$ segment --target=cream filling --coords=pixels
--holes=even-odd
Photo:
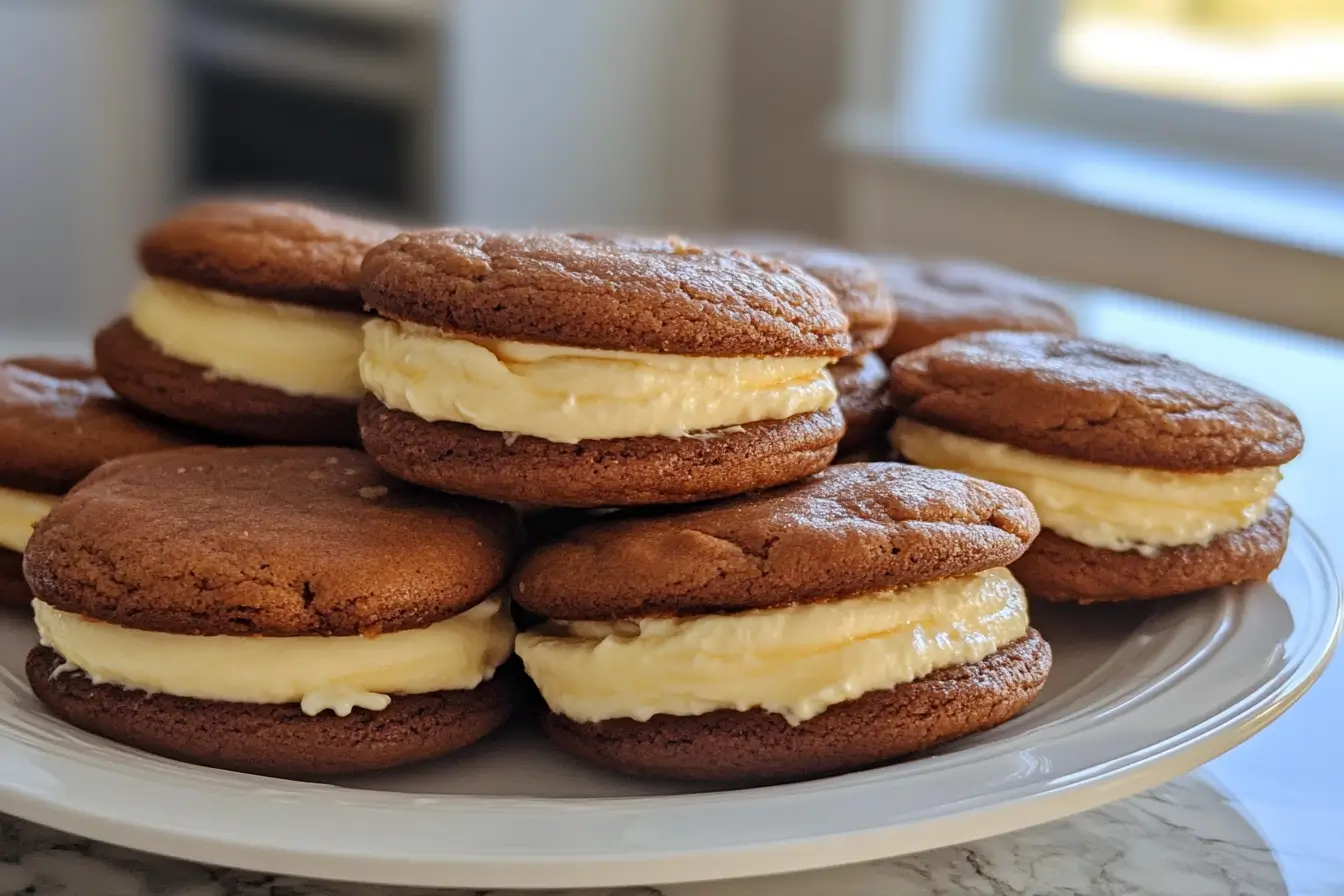
[[[415,324],[378,319],[367,322],[360,371],[365,386],[386,406],[431,421],[454,421],[490,431],[526,435],[571,445],[581,440],[653,436],[678,437],[763,420],[778,420],[828,407],[836,401],[836,389],[826,368],[833,358],[695,357],[578,348],[463,336]]]
[[[61,496],[36,493],[0,487],[0,548],[22,553],[32,533],[34,526],[61,500]]]
[[[925,466],[945,468],[1019,489],[1032,501],[1043,526],[1067,538],[1097,548],[1115,551],[1133,550],[1150,557],[1165,547],[1206,544],[1219,535],[1248,527],[1264,517],[1281,476],[1278,467],[1255,468],[1219,473],[1188,473],[1105,465],[1048,456],[998,443],[960,435],[903,417],[892,430],[892,445],[907,459]]]
[[[260,300],[199,288],[162,278],[145,281],[130,298],[130,318],[135,329],[170,357],[206,368],[212,376],[273,388],[292,395],[358,399],[365,393],[358,374],[358,359],[363,347],[363,316],[290,304]]]
[[[273,704],[298,703],[309,717],[328,710],[345,717],[356,707],[377,711],[387,708],[393,695],[473,688],[491,676],[510,654],[515,629],[505,603],[493,597],[463,613],[424,628],[370,636],[316,637],[193,636],[136,630],[64,612],[38,600],[32,601],[41,642],[61,655],[69,668],[81,670],[96,684],[114,684],[131,689],[205,700]]]
[[[759,708],[784,716],[792,725],[811,719],[833,705],[918,679],[938,669],[979,661],[1026,634],[1028,618],[1025,592],[1005,568],[973,575],[835,601],[723,615],[628,620],[620,622],[552,622],[518,636],[515,648],[552,711],[582,723],[622,717],[645,721],[657,714],[698,715],[721,709],[744,710]]]

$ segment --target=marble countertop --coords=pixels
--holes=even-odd
[[[995,838],[919,854],[826,871],[741,881],[611,890],[571,891],[571,896],[634,894],[678,896],[876,896],[880,894],[1115,894],[1344,896],[1344,766],[1338,758],[1344,735],[1344,664],[1330,667],[1312,691],[1269,728],[1196,772],[1148,792],[1072,818]],[[1292,405],[1307,431],[1307,450],[1287,470],[1281,491],[1337,557],[1344,557],[1344,528],[1333,522],[1337,503],[1344,493],[1344,420],[1337,395],[1344,387],[1344,344],[1136,298],[1098,292],[1080,305],[1085,330],[1099,336],[1166,351],[1250,384]],[[0,815],[0,896],[378,896],[382,894],[479,893],[484,891],[402,889],[310,881],[190,864],[90,842]]]

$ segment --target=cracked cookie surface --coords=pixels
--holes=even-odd
[[[357,313],[364,311],[359,291],[360,265],[366,250],[396,235],[401,229],[389,224],[347,217],[292,202],[214,201],[194,204],[147,231],[138,244],[139,259],[146,273],[196,286],[262,299],[308,305]]]
[[[401,235],[369,252],[363,264],[363,298],[368,305],[386,317],[474,335],[587,348],[700,356],[843,356],[851,350],[846,321],[829,289],[804,271],[786,262],[733,250],[707,249],[674,239],[658,240],[534,232],[499,232],[468,228],[452,228]]]
[[[1022,554],[1040,529],[1035,512],[1020,491],[952,473],[892,463],[839,465],[780,488],[675,512],[615,514],[595,523],[577,527],[535,550],[521,565],[510,586],[515,600],[530,611],[555,619],[570,620],[725,613],[843,597],[978,572],[1010,563]]]
[[[897,413],[955,432],[1040,453],[1096,463],[1198,472],[1282,465],[1300,453],[1303,437],[1299,421],[1286,406],[1251,389],[1165,355],[1096,341],[1042,333],[986,332],[949,339],[899,357],[891,367],[891,394]]]
[[[346,635],[418,628],[454,615],[480,601],[506,577],[520,535],[511,509],[479,500],[433,495],[387,477],[361,452],[329,448],[248,447],[174,450],[113,461],[86,478],[36,529],[25,556],[25,573],[36,597],[62,610],[133,628],[181,634]]]

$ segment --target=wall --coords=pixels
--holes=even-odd
[[[154,0],[120,0],[116,3],[0,3],[0,85],[0,131],[4,142],[0,168],[0,268],[5,278],[0,300],[0,324],[7,334],[47,334],[90,329],[117,313],[136,274],[130,247],[136,232],[162,209],[159,172],[166,163],[158,92],[163,82],[156,53],[158,18]]]
[[[729,216],[734,227],[781,230],[835,238],[842,231],[841,187],[842,165],[825,140],[825,122],[839,96],[842,70],[843,3],[811,0],[733,0],[728,53],[731,66],[728,91],[732,111],[727,156]]]
[[[722,86],[726,77],[725,24],[729,5],[717,0],[463,0],[456,10],[450,70],[454,108],[448,120],[455,167],[454,218],[493,226],[572,226],[593,225],[699,230],[717,228],[724,218],[723,161],[727,107]]]

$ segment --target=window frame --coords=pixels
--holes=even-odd
[[[1074,81],[1054,64],[1054,45],[1067,0],[1037,0],[1019,5],[988,0],[973,0],[974,13],[991,19],[980,27],[993,29],[996,34],[983,78],[979,110],[985,118],[1154,148],[1220,162],[1344,180],[1344,117],[1317,110],[1267,109],[1217,105],[1196,99],[1147,94]],[[915,15],[931,0],[916,0]]]

